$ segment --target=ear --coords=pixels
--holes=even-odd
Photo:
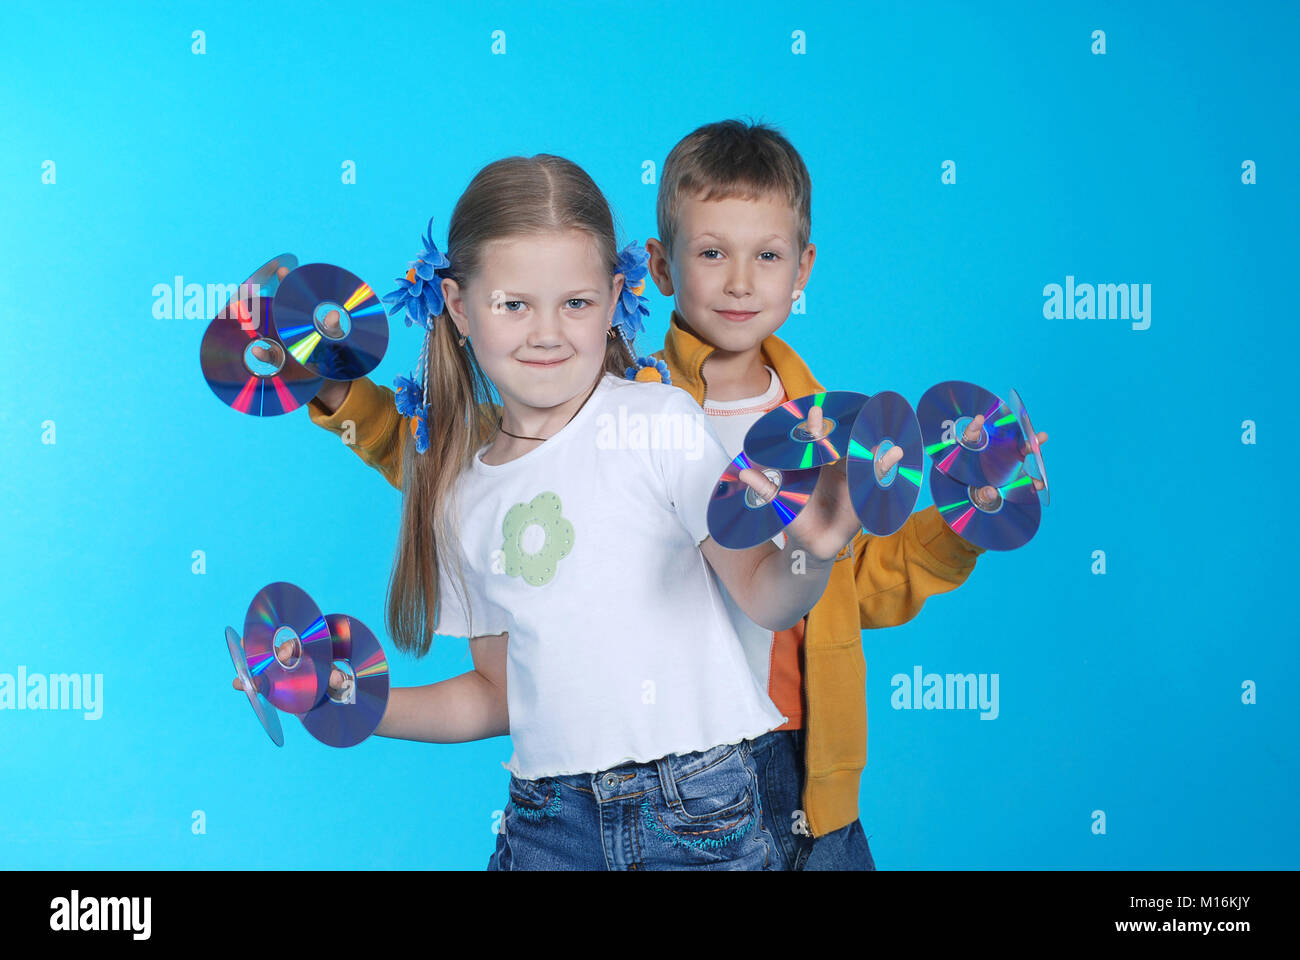
[[[669,261],[666,250],[661,242],[656,238],[651,238],[646,241],[645,248],[649,254],[648,271],[656,286],[662,295],[669,297],[674,295],[674,290]]]
[[[815,260],[816,252],[815,245],[809,243],[801,255],[794,290],[803,290],[806,286]]]
[[[605,323],[605,327],[608,331],[612,326],[614,314],[617,308],[626,279],[624,274],[620,273],[613,274],[611,288],[612,296],[607,313]]]
[[[443,278],[441,284],[446,310],[451,315],[453,323],[461,336],[468,336],[468,317],[465,310],[464,295],[456,280],[449,278]]]

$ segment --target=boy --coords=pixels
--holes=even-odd
[[[750,424],[782,402],[823,390],[796,352],[775,336],[811,272],[816,249],[809,243],[811,183],[805,166],[792,145],[774,129],[731,120],[699,127],[674,147],[663,167],[658,194],[658,239],[647,240],[650,274],[661,293],[676,300],[663,350],[655,355],[668,366],[673,384],[687,390],[704,409],[729,455],[737,455]],[[953,589],[967,578],[982,550],[950,531],[933,506],[912,515],[902,529],[890,537],[857,536],[834,569],[823,597],[799,626],[774,634],[748,621],[719,584],[754,673],[789,723],[755,741],[754,750],[766,772],[764,818],[794,869],[875,869],[858,815],[857,796],[866,757],[865,667],[860,629],[900,624],[915,616],[928,596]],[[338,434],[353,423],[355,452],[400,489],[402,449],[410,434],[393,404],[393,392],[364,379],[349,384],[328,382],[308,408],[313,422]]]

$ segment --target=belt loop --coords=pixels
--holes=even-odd
[[[673,759],[673,754],[656,760],[655,765],[666,805],[675,806],[680,804],[680,798],[677,791],[675,779],[671,764]]]

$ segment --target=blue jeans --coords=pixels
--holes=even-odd
[[[753,754],[754,740],[693,753],[672,755],[647,763],[629,763],[597,773],[524,780],[511,776],[508,801],[488,870],[660,870],[681,869],[778,870],[789,868],[783,849],[765,825],[762,783]]]
[[[859,819],[836,831],[817,838],[798,832],[807,828],[802,816],[801,801],[805,777],[803,735],[801,730],[769,732],[754,741],[754,756],[759,766],[765,803],[764,814],[768,829],[783,847],[783,860],[797,870],[873,870],[877,869]]]

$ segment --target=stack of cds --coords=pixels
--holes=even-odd
[[[925,454],[930,456],[930,487],[943,521],[965,539],[986,549],[1009,550],[1024,545],[1036,531],[1040,520],[1039,500],[1047,502],[1046,472],[1037,436],[1018,394],[1011,390],[1011,405],[973,384],[950,380],[929,388],[916,411],[899,393],[822,392],[786,402],[761,417],[746,434],[742,453],[729,464],[715,487],[707,510],[710,535],[724,547],[744,550],[774,536],[795,519],[811,499],[821,469],[844,460],[850,499],[865,531],[886,537],[901,529],[917,503],[925,476]]]
[[[926,453],[931,457],[930,484],[935,504],[947,525],[966,540],[989,550],[1011,550],[1024,545],[1036,534],[1041,518],[1041,504],[1047,504],[1049,495],[1045,468],[1036,433],[1018,394],[1012,389],[1010,405],[984,388],[962,381],[946,381],[933,386],[921,397],[918,412]]]
[[[323,743],[337,747],[352,747],[370,736],[382,720],[388,701],[389,681],[385,653],[375,636],[359,619],[342,614],[322,615],[313,600],[300,588],[288,582],[273,582],[258,592],[247,611],[243,640],[232,628],[226,627],[227,648],[258,720],[276,746],[283,746],[283,734],[277,710],[298,716],[310,734]],[[334,669],[344,675],[341,686],[332,690],[328,684]]]
[[[363,377],[377,367],[386,350],[389,333],[384,307],[369,285],[344,268],[322,263],[299,265],[293,254],[281,254],[255,271],[209,324],[202,341],[200,358],[203,375],[214,394],[224,403],[239,412],[255,416],[276,416],[296,410],[314,398],[326,379],[345,382]]]

